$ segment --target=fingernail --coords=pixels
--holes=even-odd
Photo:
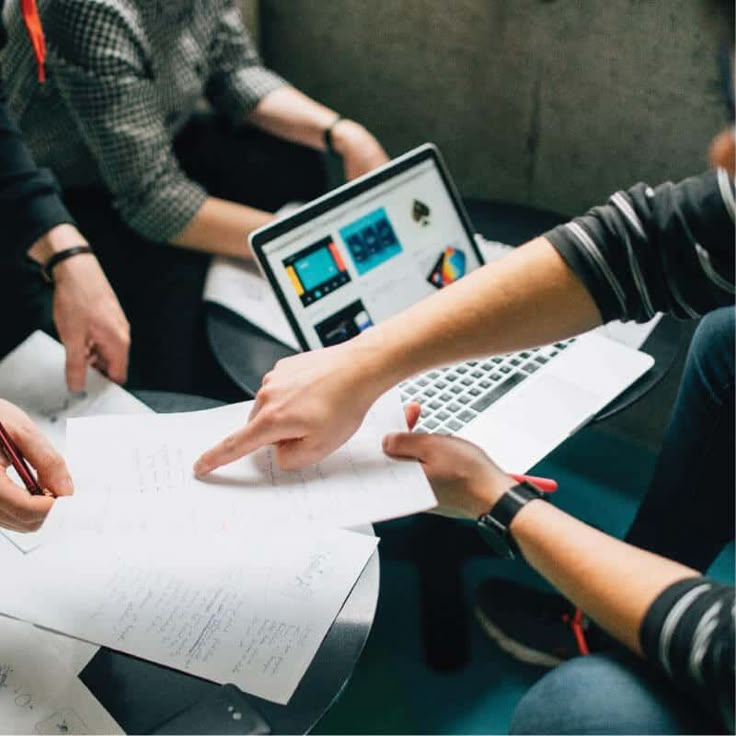
[[[74,485],[71,477],[67,476],[62,480],[61,485],[62,490],[69,494],[73,493],[74,489]]]
[[[195,463],[193,470],[195,475],[199,476],[204,475],[208,472],[208,467],[203,461],[199,460]]]

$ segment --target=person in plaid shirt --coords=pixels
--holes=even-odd
[[[97,253],[130,319],[133,338],[130,371],[132,385],[183,391],[209,392],[203,377],[212,375],[203,338],[201,294],[210,254],[248,258],[247,233],[271,220],[273,211],[289,200],[309,200],[326,189],[319,151],[329,146],[342,157],[346,177],[351,180],[388,160],[378,140],[361,125],[308,98],[263,65],[245,29],[235,0],[63,0],[41,0],[38,5],[47,39],[46,84],[39,85],[33,49],[16,29],[22,22],[18,2],[9,2],[6,17],[11,37],[3,56],[11,108],[37,160],[58,175],[68,207],[96,244]],[[198,113],[203,97],[209,102],[214,114]]]

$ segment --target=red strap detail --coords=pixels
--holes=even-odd
[[[38,81],[42,83],[45,81],[45,62],[47,53],[45,39],[37,6],[36,0],[21,0],[21,4],[22,14],[33,49],[37,64],[38,72]]]
[[[576,639],[579,651],[581,655],[586,656],[590,654],[590,650],[585,637],[584,629],[582,624],[583,618],[583,614],[580,608],[576,608],[571,624],[571,628]]]

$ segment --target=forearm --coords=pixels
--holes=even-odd
[[[511,525],[512,534],[530,565],[614,637],[636,653],[641,654],[639,635],[640,626],[651,605],[663,591],[676,581],[700,575],[697,571],[625,543],[591,527],[547,503],[535,502],[526,505],[517,515]]]
[[[247,259],[252,257],[248,243],[248,234],[271,221],[274,216],[267,212],[229,201],[209,196],[203,205],[189,224],[177,237],[172,240],[172,244],[214,254]]]
[[[50,230],[35,242],[28,252],[28,256],[41,265],[45,264],[54,254],[67,249],[82,245],[87,245],[88,241],[78,230],[75,226],[68,224],[63,224],[55,227]]]
[[[506,352],[547,343],[585,331],[601,323],[600,314],[586,289],[547,240],[538,238],[496,262],[470,274],[457,283],[420,302],[355,339],[356,353],[370,357],[370,368],[381,384],[387,387],[430,367],[485,355]]]
[[[324,131],[333,123],[337,116],[335,111],[315,101],[295,88],[288,86],[275,90],[262,99],[248,117],[248,122],[272,135],[319,150],[324,150]]]

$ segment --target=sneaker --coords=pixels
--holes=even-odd
[[[530,664],[548,668],[555,667],[563,661],[589,652],[586,635],[591,623],[577,608],[559,594],[542,592],[505,579],[489,579],[479,587],[475,609],[476,617],[484,631],[499,647],[518,660]]]

